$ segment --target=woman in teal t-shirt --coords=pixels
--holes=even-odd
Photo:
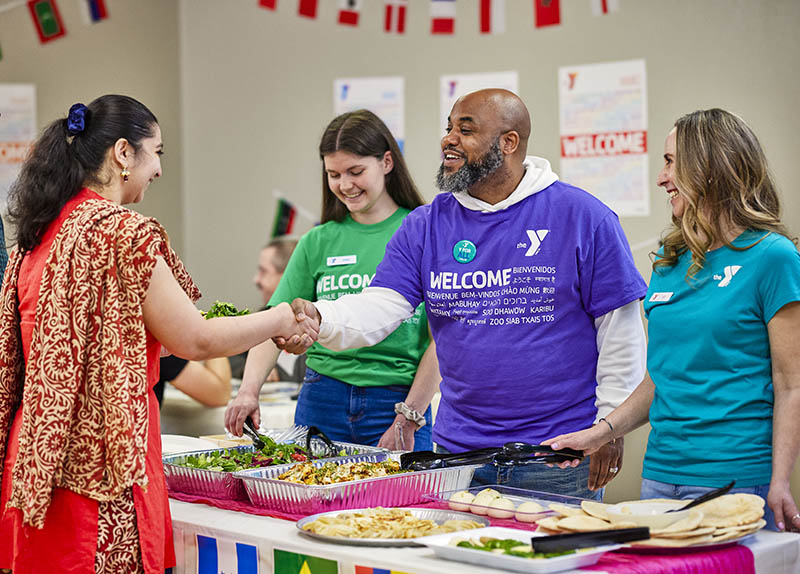
[[[274,305],[300,297],[309,300],[336,299],[345,294],[358,293],[369,285],[384,254],[387,243],[408,213],[424,203],[411,178],[397,143],[383,122],[367,109],[339,115],[328,125],[321,139],[319,150],[323,165],[323,203],[321,224],[302,237],[269,304]],[[307,352],[307,373],[299,396],[295,417],[296,424],[318,427],[335,440],[407,450],[428,450],[432,447],[430,402],[440,380],[434,344],[430,339],[424,305],[420,305],[414,314],[383,341],[372,347],[334,353],[315,343]],[[240,391],[226,411],[225,424],[230,431],[240,436],[243,421],[248,414],[259,424],[258,394],[266,376],[277,360],[280,350],[270,341],[249,351]]]
[[[727,111],[712,109],[693,113],[679,119],[666,138],[663,168],[656,181],[670,196],[673,223],[654,259],[652,278],[644,306],[649,321],[648,376],[621,406],[593,428],[551,439],[552,446],[577,448],[589,451],[649,421],[652,425],[643,467],[642,498],[691,498],[736,479],[735,492],[748,492],[766,499],[765,519],[770,527],[800,529],[800,515],[790,490],[790,475],[800,448],[800,358],[796,339],[800,329],[800,254],[780,218],[780,202],[758,139],[744,121]]]

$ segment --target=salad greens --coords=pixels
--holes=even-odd
[[[469,541],[463,540],[457,543],[458,547],[466,548],[526,558],[551,558],[576,553],[575,549],[560,552],[548,553],[537,553],[533,551],[530,545],[515,539],[499,539],[486,537],[482,537],[479,541],[475,540]]]
[[[226,302],[221,302],[217,300],[212,305],[207,312],[203,314],[206,319],[209,319],[217,317],[236,316],[246,315],[249,314],[249,309],[237,310],[233,304]]]

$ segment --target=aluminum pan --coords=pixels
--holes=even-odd
[[[236,473],[241,479],[252,504],[259,507],[288,513],[305,515],[337,510],[344,510],[379,506],[390,507],[399,507],[423,502],[424,495],[467,488],[478,465],[474,465],[405,473],[326,485],[306,485],[276,479],[293,465],[284,465],[243,471]],[[385,453],[379,453],[372,455],[361,455],[357,457],[344,457],[327,461],[313,461],[314,466],[318,467],[327,462],[341,463],[362,461],[377,462],[389,458]]]
[[[237,447],[212,449],[187,452],[162,457],[164,472],[169,491],[228,500],[248,500],[248,496],[240,478],[229,472],[204,469],[199,469],[183,466],[188,456],[226,451],[243,452],[254,452],[255,448],[251,445],[244,445]],[[349,457],[361,457],[367,454],[385,454],[388,450],[376,447],[346,443],[334,442],[335,447],[340,450],[344,450]],[[312,455],[319,456],[327,453],[325,445],[321,440],[314,438],[311,444]],[[277,465],[283,468],[287,468],[292,465]],[[330,457],[320,461],[336,460]],[[354,452],[365,453],[354,456]]]

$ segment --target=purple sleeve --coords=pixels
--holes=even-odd
[[[384,257],[377,268],[375,276],[370,286],[389,288],[399,293],[415,308],[423,301],[422,270],[422,256],[426,232],[422,213],[428,205],[417,209],[406,217],[387,245]]]
[[[647,285],[636,268],[626,237],[615,214],[609,213],[600,223],[579,252],[579,269],[581,296],[584,307],[589,314],[595,318],[602,316],[633,301],[645,297]]]

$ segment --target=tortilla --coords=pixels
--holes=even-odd
[[[662,547],[684,547],[711,541],[713,537],[710,533],[705,535],[695,536],[687,538],[650,538],[649,540],[632,542],[631,544],[636,545]]]
[[[764,514],[764,499],[755,495],[742,493],[724,495],[702,504],[696,508],[705,514],[700,526],[712,526],[720,528],[743,525],[758,521]]]
[[[717,529],[713,527],[706,527],[702,528],[697,528],[693,530],[677,532],[665,532],[657,535],[657,538],[670,538],[674,539],[687,538],[704,535],[711,534],[712,536],[717,534]]]
[[[615,529],[616,526],[598,518],[586,515],[579,516],[569,516],[561,519],[558,523],[558,527],[563,530],[567,530],[577,532],[586,532],[602,530],[608,530]]]
[[[766,526],[766,521],[762,519],[758,520],[758,521],[744,525],[727,527],[721,528],[717,528],[715,534],[717,535],[729,532],[740,532],[748,530],[755,528],[760,529]]]
[[[660,534],[685,532],[695,530],[701,523],[705,515],[700,511],[696,509],[690,509],[687,517],[681,519],[662,529],[651,529],[651,535],[659,536]]]
[[[559,518],[553,516],[549,516],[535,521],[537,525],[537,529],[545,529],[559,533],[564,532],[559,526]]]
[[[587,514],[580,508],[573,507],[558,503],[553,503],[548,505],[548,508],[554,511],[560,515],[565,517],[574,516],[587,516]]]
[[[590,500],[585,500],[581,502],[581,509],[587,514],[594,517],[609,521],[609,517],[605,509],[612,505]]]

